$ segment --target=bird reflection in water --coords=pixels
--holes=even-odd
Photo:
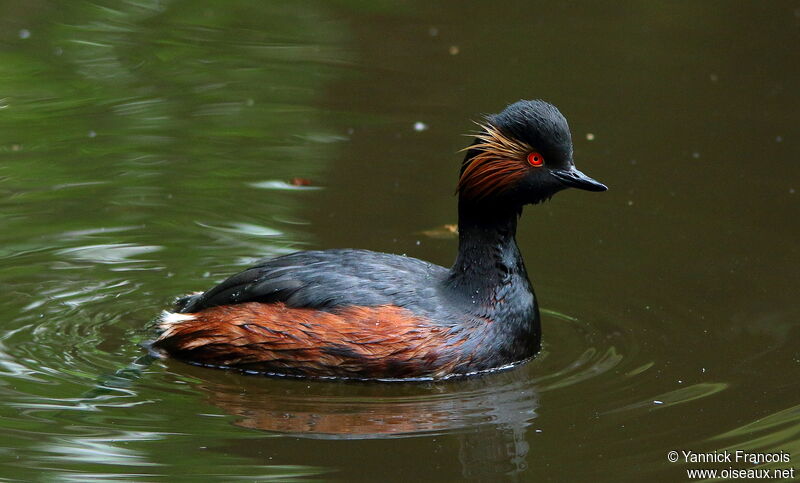
[[[234,424],[241,427],[303,438],[342,440],[403,438],[451,434],[459,441],[459,457],[464,478],[479,478],[495,475],[510,475],[522,473],[527,467],[528,434],[538,406],[538,395],[524,367],[473,378],[434,382],[404,383],[315,382],[306,380],[273,379],[197,369],[192,375],[200,380],[199,386],[210,403],[236,418]]]

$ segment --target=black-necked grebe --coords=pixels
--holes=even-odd
[[[232,277],[204,293],[182,298],[174,313],[166,313],[158,323],[162,331],[153,347],[180,360],[205,365],[292,376],[354,378],[437,378],[489,370],[528,359],[538,353],[541,338],[539,308],[514,236],[523,205],[540,203],[567,187],[603,192],[607,187],[580,172],[574,166],[572,140],[567,122],[557,108],[542,100],[514,102],[499,114],[487,116],[464,158],[457,187],[459,244],[457,259],[450,269],[412,258],[363,250],[345,249],[300,252],[265,261]]]

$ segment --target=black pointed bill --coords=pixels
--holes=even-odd
[[[589,191],[605,191],[609,188],[603,184],[586,175],[574,167],[566,170],[556,169],[550,171],[552,175],[566,186],[577,188]]]

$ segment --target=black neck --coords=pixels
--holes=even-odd
[[[524,264],[515,239],[517,224],[521,209],[516,206],[504,206],[478,207],[473,203],[459,200],[459,246],[458,255],[446,282],[449,287],[474,299],[485,300],[493,295],[497,287],[509,282],[511,275],[518,274],[527,280]]]

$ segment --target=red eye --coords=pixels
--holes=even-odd
[[[531,166],[538,167],[542,166],[544,162],[544,159],[540,153],[536,152],[532,152],[528,154],[527,159],[528,162]]]

